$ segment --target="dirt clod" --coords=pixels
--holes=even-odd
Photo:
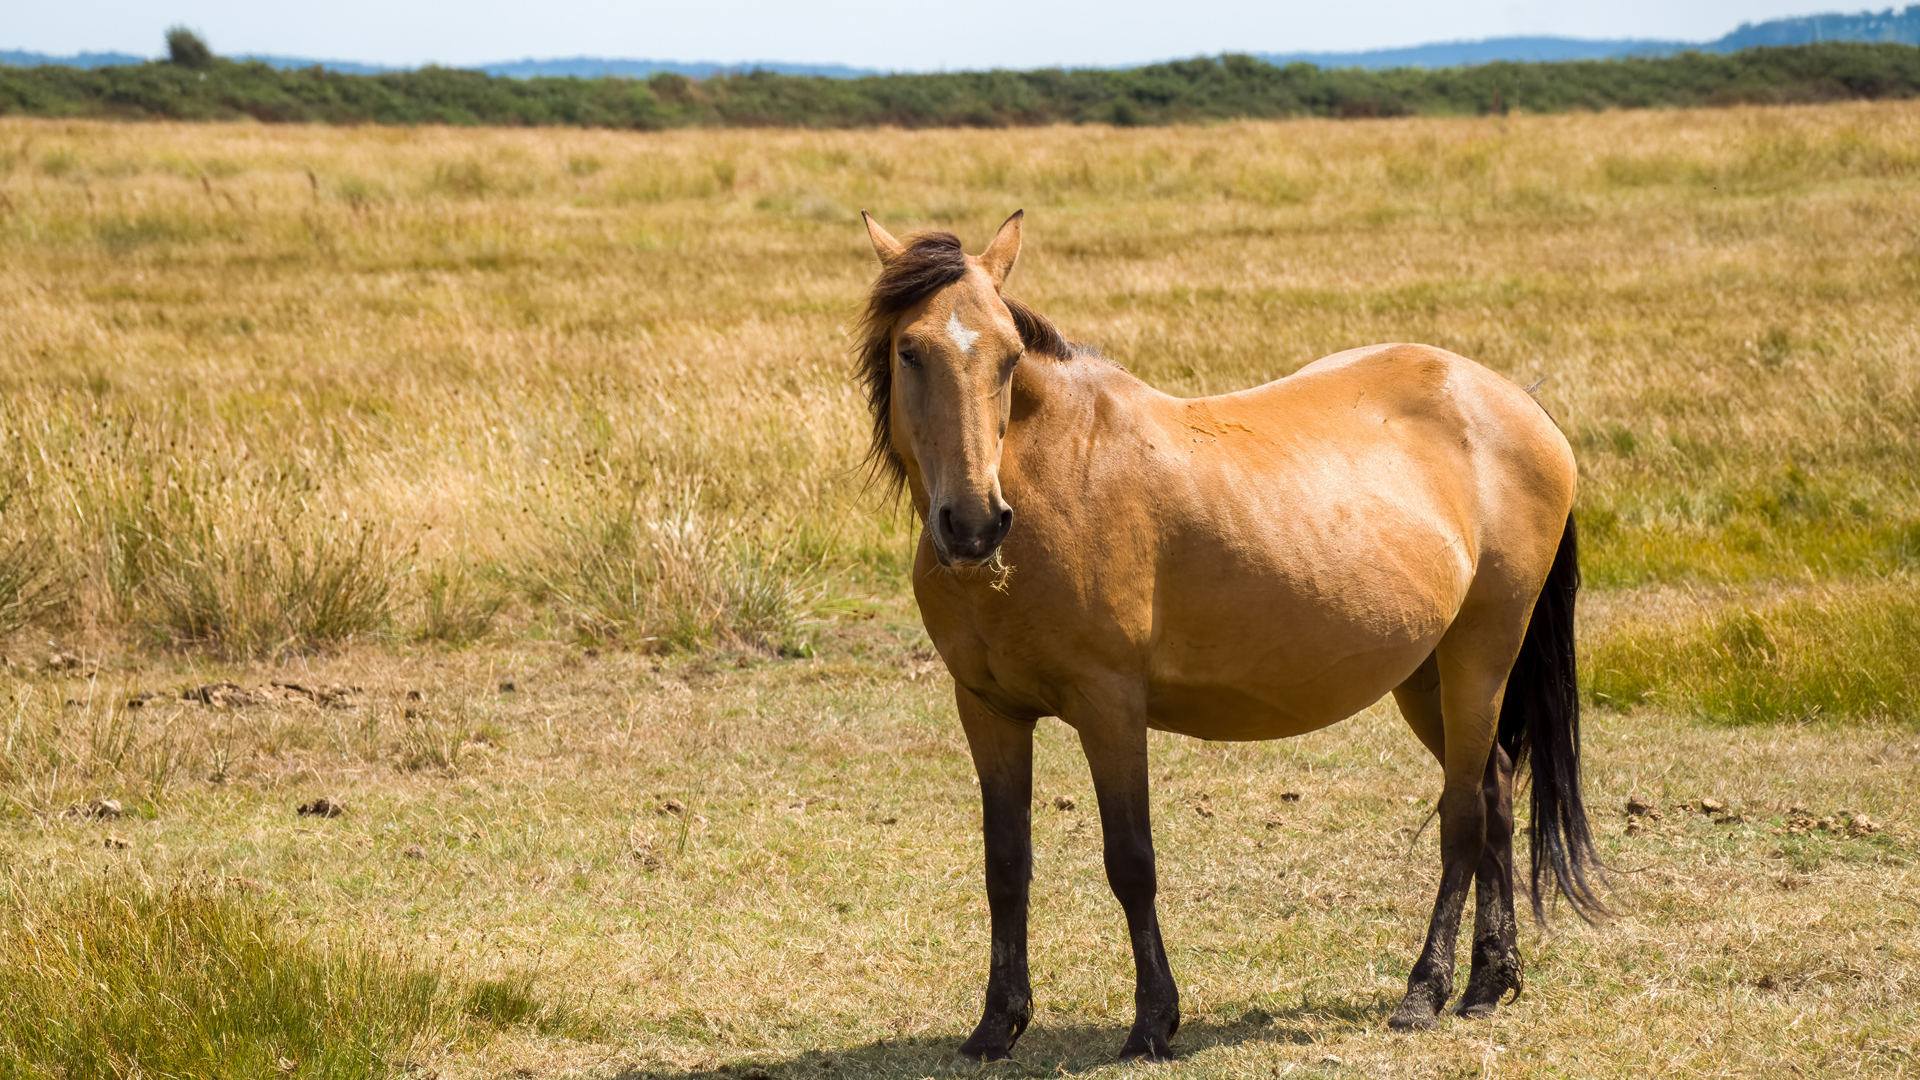
[[[302,816],[314,816],[326,818],[337,818],[344,815],[347,808],[342,802],[323,797],[301,805],[296,810]]]
[[[1052,804],[1055,810],[1063,812],[1076,810],[1077,802],[1072,797],[1066,796],[1056,796],[1053,800]]]
[[[1874,822],[1866,814],[1854,814],[1848,822],[1846,831],[1851,836],[1861,836],[1870,835],[1879,831],[1883,827],[1878,823]]]
[[[181,693],[181,700],[192,701],[218,709],[231,709],[258,703],[259,699],[238,685],[230,682],[221,682],[187,689]]]
[[[350,706],[349,698],[360,690],[356,687],[338,686],[309,687],[289,682],[274,681],[270,685],[269,691],[256,695],[263,698],[304,699],[318,706],[330,708],[345,708]]]
[[[117,836],[109,835],[104,838],[103,846],[110,850],[119,850],[126,849],[129,845],[128,841]]]
[[[420,844],[410,844],[403,850],[403,856],[408,859],[418,861],[426,860],[427,852]]]
[[[1658,817],[1657,807],[1651,802],[1634,795],[1627,800],[1625,810],[1627,815],[1637,817],[1653,816]]]
[[[517,686],[515,682],[511,681],[503,681],[498,684],[498,691],[501,693],[513,693],[517,692]]]
[[[1300,792],[1288,791],[1281,794],[1280,798],[1283,803],[1298,803],[1302,801],[1303,796]]]
[[[686,807],[679,799],[669,798],[660,802],[656,808],[657,813],[670,816],[679,816],[685,813]]]
[[[50,655],[46,665],[47,669],[51,671],[68,671],[75,670],[84,665],[80,657],[71,653],[56,651]]]
[[[1700,813],[1711,815],[1722,813],[1726,810],[1725,803],[1710,797],[1705,797],[1699,800]]]

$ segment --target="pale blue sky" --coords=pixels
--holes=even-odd
[[[1717,37],[1745,21],[1858,8],[1858,3],[1821,4],[1819,0],[1585,0],[1099,0],[812,0],[678,0],[324,0],[318,4],[249,0],[0,0],[0,47],[66,54],[86,50],[157,54],[164,28],[177,22],[199,29],[218,52],[278,54],[401,65],[435,62],[449,65],[582,55],[696,61],[782,60],[907,70],[1119,64],[1216,53],[1354,50],[1511,35],[1704,40]]]

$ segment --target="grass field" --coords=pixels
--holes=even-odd
[[[1163,916],[1188,1015],[1168,1075],[1897,1075],[1919,1069],[1914,794],[1920,761],[1920,105],[1880,104],[1545,117],[901,133],[472,131],[0,122],[0,971],[0,1076],[163,1074],[830,1076],[938,1074],[976,1017],[986,939],[970,765],[903,577],[914,524],[864,486],[846,332],[873,271],[857,208],[896,228],[951,227],[977,248],[1010,209],[1030,212],[1015,293],[1161,388],[1188,395],[1248,386],[1355,343],[1408,339],[1450,347],[1533,384],[1581,459],[1591,802],[1620,887],[1616,922],[1526,937],[1530,990],[1496,1021],[1403,1038],[1383,1032],[1432,902],[1436,770],[1386,706],[1314,737],[1262,746],[1155,739]],[[1083,770],[1064,727],[1042,733],[1034,966],[1040,1013],[1008,1075],[1100,1071],[1124,1034],[1132,982]],[[294,812],[322,795],[348,805],[337,819]],[[1660,818],[1625,819],[1629,795],[1657,804]],[[170,1000],[207,1019],[182,1034]]]

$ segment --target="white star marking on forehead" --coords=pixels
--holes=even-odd
[[[951,313],[945,328],[949,337],[963,353],[971,353],[979,332],[968,330],[960,320],[957,313]]]

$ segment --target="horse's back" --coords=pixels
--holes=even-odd
[[[1397,472],[1392,475],[1357,475],[1359,480],[1393,489],[1395,476],[1406,475],[1483,528],[1515,514],[1547,513],[1553,542],[1570,507],[1576,473],[1570,445],[1548,415],[1525,390],[1477,362],[1436,347],[1413,344],[1387,344],[1343,351],[1317,360],[1285,378],[1243,392],[1205,400],[1246,427],[1277,433],[1329,456],[1347,456]]]
[[[1395,345],[1337,353],[1274,383],[1235,394],[1173,403],[1170,422],[1187,460],[1170,478],[1164,505],[1180,506],[1163,548],[1155,588],[1152,657],[1156,723],[1206,737],[1259,738],[1305,730],[1340,719],[1385,693],[1422,661],[1471,597],[1490,559],[1510,572],[1543,577],[1571,501],[1572,463],[1565,440],[1526,393],[1488,369],[1454,354],[1424,346]]]

